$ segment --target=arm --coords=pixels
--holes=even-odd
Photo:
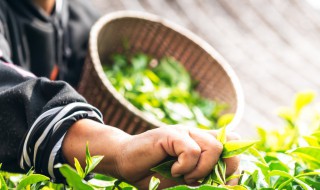
[[[210,173],[212,169],[217,162],[222,151],[222,145],[216,140],[214,131],[203,131],[199,129],[177,126],[163,127],[151,130],[135,136],[127,134],[116,128],[99,124],[94,121],[85,119],[77,122],[69,129],[63,143],[63,152],[67,161],[73,165],[74,157],[78,158],[83,167],[85,164],[85,152],[86,142],[89,142],[90,151],[92,155],[103,155],[104,159],[97,167],[95,171],[99,173],[104,173],[129,182],[140,189],[147,189],[150,179],[155,174],[150,172],[150,168],[156,166],[168,156],[173,156],[179,159],[172,167],[171,172],[173,176],[182,176],[183,174],[186,183],[192,185],[198,180],[203,178]],[[226,159],[227,167],[227,175],[231,175],[237,170],[239,162],[238,157]],[[161,179],[160,189],[177,184],[175,182],[158,177]],[[237,184],[236,180],[231,184]]]

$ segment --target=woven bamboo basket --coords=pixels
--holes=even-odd
[[[131,52],[143,52],[158,58],[165,56],[171,56],[183,64],[190,74],[193,79],[199,82],[196,89],[202,96],[214,100],[227,103],[230,107],[226,112],[236,114],[233,120],[229,125],[228,129],[233,129],[238,123],[242,114],[243,106],[243,100],[242,91],[238,79],[232,69],[222,57],[207,43],[189,31],[168,21],[153,15],[145,13],[128,11],[121,11],[108,14],[98,20],[90,32],[89,49],[81,80],[78,89],[79,93],[83,95],[89,103],[95,106],[103,113],[105,123],[109,125],[117,127],[131,134],[137,134],[156,127],[164,126],[165,124],[157,120],[148,117],[135,107],[120,94],[115,89],[105,75],[103,71],[102,64],[110,64],[110,55],[124,51],[123,41],[128,40]]]

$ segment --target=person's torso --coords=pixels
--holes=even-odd
[[[90,28],[97,17],[84,1],[76,0],[56,0],[56,3],[53,14],[50,16],[45,14],[42,10],[35,6],[28,0],[8,0],[0,4],[1,10],[4,14],[5,20],[2,21],[4,26],[4,35],[9,44],[11,53],[10,58],[16,64],[32,72],[37,76],[42,76],[54,79],[64,80],[75,86],[79,79],[86,54],[87,44]]]

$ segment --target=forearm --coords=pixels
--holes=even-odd
[[[101,163],[96,167],[95,172],[107,174],[115,177],[122,178],[119,175],[118,167],[120,163],[118,159],[121,157],[121,152],[125,147],[125,142],[130,141],[132,136],[116,128],[109,126],[104,125],[89,119],[82,119],[73,124],[67,133],[64,139],[62,146],[63,155],[69,164],[73,166],[74,158],[77,158],[80,162],[82,166],[85,166],[85,155],[86,143],[88,142],[91,155],[103,155],[104,157]]]

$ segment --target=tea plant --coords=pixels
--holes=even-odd
[[[285,122],[284,126],[279,130],[268,130],[258,127],[258,133],[261,139],[259,142],[249,141],[226,141],[226,132],[225,127],[221,129],[217,138],[224,146],[224,149],[220,160],[211,173],[205,178],[199,181],[201,185],[195,187],[191,187],[184,185],[168,188],[166,190],[227,190],[227,189],[240,190],[320,190],[320,104],[311,104],[316,95],[312,92],[301,92],[296,95],[293,106],[279,109],[279,115]],[[66,179],[68,185],[57,184],[51,183],[47,177],[39,174],[34,174],[32,170],[25,175],[0,172],[0,190],[15,189],[42,189],[46,190],[61,189],[77,189],[81,190],[94,189],[117,190],[136,190],[136,188],[122,181],[103,175],[97,174],[88,181],[86,177],[103,158],[100,156],[91,156],[87,145],[86,154],[86,166],[81,167],[79,162],[76,158],[74,169],[67,164],[57,166]],[[225,169],[226,167],[223,158],[229,157],[241,154],[241,166],[242,171],[241,175],[226,176]],[[171,167],[175,160],[171,159],[152,169],[165,177],[172,178],[171,173]],[[149,187],[150,190],[156,190],[161,182],[159,179],[153,177],[150,182]],[[225,183],[232,178],[240,178],[237,186],[229,186]],[[174,180],[183,182],[183,178],[175,178]],[[240,154],[247,149],[246,153]]]

